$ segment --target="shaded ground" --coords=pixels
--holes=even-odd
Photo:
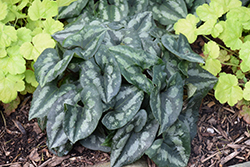
[[[88,150],[80,145],[76,144],[69,155],[61,158],[54,156],[48,150],[46,146],[46,135],[39,128],[35,120],[28,121],[28,112],[30,105],[31,96],[28,96],[26,102],[24,99],[16,111],[9,116],[4,115],[3,118],[0,112],[0,167],[8,166],[15,167],[27,167],[38,166],[42,167],[49,166],[86,166],[109,161],[109,154],[97,151]],[[239,118],[237,110],[226,105],[222,105],[216,101],[211,93],[204,98],[200,113],[200,118],[198,124],[198,132],[192,143],[192,151],[189,162],[188,167],[218,167],[241,163],[249,160],[250,152],[250,135],[248,129],[248,125],[243,120]],[[154,167],[155,165],[148,161],[149,166]]]

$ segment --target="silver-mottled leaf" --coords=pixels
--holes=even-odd
[[[86,26],[78,32],[74,34],[67,37],[63,42],[63,47],[67,49],[81,48],[80,49],[81,51],[79,55],[77,55],[84,59],[88,59],[92,57],[98,49],[101,44],[101,43],[103,40],[105,35],[106,29],[101,26],[94,25],[92,26]]]
[[[106,0],[100,0],[99,3],[99,13],[101,18],[105,20],[115,21],[119,21],[126,17],[128,14],[128,4],[127,0],[112,0],[114,1]]]
[[[54,154],[60,157],[68,154],[71,149],[73,148],[73,143],[72,143],[68,140],[66,143],[54,148],[49,148],[49,152],[50,151]],[[48,142],[47,140],[47,144],[48,146]]]
[[[60,146],[64,144],[68,141],[68,138],[64,131],[63,126],[63,122],[65,118],[64,105],[67,104],[75,105],[80,99],[80,97],[79,93],[76,92],[76,88],[72,85],[70,86],[75,88],[71,90],[62,96],[58,96],[57,99],[49,110],[49,112],[47,118],[47,124],[46,129],[47,133],[48,145],[49,148],[55,148]],[[62,85],[61,89],[65,88],[63,87],[69,87],[69,85],[68,85],[64,84],[66,85]]]
[[[59,41],[62,46],[62,43],[65,39],[71,35],[75,34],[76,33],[81,30],[84,26],[88,25],[91,20],[94,17],[88,14],[90,13],[86,12],[85,12],[79,16],[76,20],[65,26],[63,30],[61,31],[59,31],[53,34],[52,36],[58,43]]]
[[[144,110],[140,110],[132,120],[125,126],[117,131],[113,139],[111,150],[111,166],[114,167],[119,167],[132,163],[141,157],[144,153],[150,146],[153,142],[155,138],[159,125],[155,119],[149,119],[152,117],[147,116],[147,112]]]
[[[102,120],[103,125],[105,125],[108,129],[112,130],[121,128],[122,127],[130,121],[136,114],[139,110],[144,97],[144,93],[134,86],[122,86],[118,94],[115,98],[115,103],[116,101],[114,108],[106,114]]]
[[[120,88],[121,82],[121,75],[120,70],[117,64],[114,59],[110,56],[110,52],[105,46],[101,46],[97,53],[96,53],[95,57],[97,64],[95,63],[94,59],[88,60],[82,63],[81,65],[80,82],[82,86],[83,87],[90,84],[94,84],[99,92],[104,103],[109,103],[112,99],[118,92]]]
[[[207,71],[205,70],[196,63],[189,63],[188,71],[187,72],[189,77],[186,80],[186,84],[191,84],[196,87],[196,91],[194,95],[199,94],[200,94],[201,98],[203,98],[214,86],[217,82],[218,79]]]
[[[161,24],[166,25],[174,24],[176,22],[180,19],[183,18],[185,18],[188,12],[187,11],[186,5],[184,1],[185,0],[169,0],[167,1],[161,1],[159,4],[159,2],[150,1],[153,2],[152,9],[154,19],[161,23]]]
[[[189,157],[191,150],[189,131],[185,124],[181,121],[178,120],[175,124],[170,127],[163,135],[163,139],[157,139],[147,151],[145,152],[150,158],[152,160],[156,163],[158,167],[164,167],[168,166],[179,167],[184,167],[187,165]]]
[[[102,146],[102,145],[105,141],[106,137],[107,137],[103,129],[103,128],[98,126],[96,130],[89,136],[86,138],[79,141],[82,146],[83,144],[83,146],[92,150],[99,150],[105,152],[110,152],[111,150],[111,148],[107,146]]]
[[[71,3],[70,5],[66,6],[60,7],[58,13],[59,13],[58,15],[58,19],[63,19],[70,18],[74,17],[79,16],[79,15],[82,11],[84,7],[85,7],[89,0],[78,0],[76,1]]]
[[[177,56],[182,59],[192,62],[204,63],[204,61],[202,57],[197,54],[193,52],[185,36],[181,34],[180,35],[179,34],[178,43],[173,36],[169,34],[165,34],[161,39],[162,43],[164,46],[164,47]]]
[[[148,38],[149,36],[149,32],[155,25],[153,20],[152,13],[150,12],[143,12],[138,14],[133,17],[132,18],[128,23],[128,28],[133,29],[138,33],[140,38]]]
[[[84,106],[82,107],[77,105],[65,104],[65,116],[63,122],[63,127],[64,131],[71,142],[74,143],[79,140],[83,139],[89,136],[95,130],[102,115],[102,105],[100,96],[94,85],[87,85],[89,86],[85,86],[81,93],[82,102]]]
[[[134,15],[141,12],[146,11],[148,4],[148,0],[128,0],[129,7],[129,11],[128,15]]]
[[[119,45],[122,41],[123,37],[124,39],[125,31],[120,30],[122,31],[107,30],[106,36],[105,37],[103,41],[104,44],[108,47]]]
[[[44,87],[38,86],[33,95],[33,98],[31,103],[31,107],[29,113],[29,120],[33,119],[34,118],[39,118],[41,119],[45,117],[48,113],[53,105],[58,99],[60,97],[67,93],[69,91],[75,89],[75,87],[71,85],[65,85],[60,88],[57,87],[55,82],[53,82],[45,85]]]
[[[179,73],[174,74],[169,80],[167,90],[156,91],[160,89],[155,88],[153,92],[151,93],[150,98],[150,106],[155,117],[160,124],[160,129],[159,134],[160,134],[167,130],[167,128],[173,124],[177,119],[182,109],[183,99],[183,85],[184,83]]]
[[[56,50],[51,48],[49,48],[42,52],[42,53],[38,58],[34,65],[36,78],[41,87],[43,87],[46,83],[50,82],[56,78],[59,75],[64,72],[72,58],[74,53],[70,51],[68,51],[64,52],[63,59],[60,58]]]

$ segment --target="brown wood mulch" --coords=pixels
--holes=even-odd
[[[31,95],[27,97],[30,100],[23,101],[15,112],[8,116],[0,108],[0,167],[25,167],[68,166],[87,166],[110,161],[109,154],[98,151],[94,151],[83,147],[77,143],[67,156],[61,157],[54,156],[48,149],[46,146],[46,134],[41,131],[36,121],[34,120],[28,121],[28,113],[30,106]],[[192,151],[190,157],[189,162],[187,167],[224,167],[242,162],[249,161],[250,151],[250,127],[238,116],[238,112],[236,108],[221,104],[215,100],[212,92],[203,99],[203,103],[200,110],[200,118],[198,122],[198,132],[192,143]],[[148,160],[148,165],[151,167],[155,167],[157,166]]]

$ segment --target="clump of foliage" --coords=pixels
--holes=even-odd
[[[102,0],[94,2],[90,1],[79,0],[60,10],[59,17],[65,19],[70,22],[65,29],[54,34],[53,38],[57,41],[56,47],[44,50],[34,65],[36,78],[39,85],[34,93],[31,108],[29,114],[29,119],[37,118],[41,127],[46,128],[48,148],[54,153],[60,156],[67,154],[71,149],[74,143],[79,142],[84,146],[91,149],[111,152],[111,167],[120,167],[134,162],[145,153],[160,167],[171,166],[186,166],[190,152],[190,142],[196,133],[196,123],[201,100],[213,86],[218,79],[198,65],[204,61],[202,57],[192,51],[186,38],[182,35],[177,36],[167,31],[166,26],[170,30],[173,23],[187,14],[187,10],[193,8],[192,2],[169,0],[171,1],[136,1],[124,0],[108,1]]]
[[[52,34],[63,29],[63,24],[53,17],[58,16],[58,8],[69,4],[75,0],[59,0],[55,1],[47,0],[0,0],[0,65],[0,100],[4,103],[8,103],[9,108],[5,111],[10,111],[17,107],[20,100],[17,96],[19,91],[22,94],[33,93],[38,84],[35,78],[33,64],[45,48],[54,48],[56,43],[51,37]]]
[[[181,33],[185,35],[190,43],[193,43],[196,39],[198,35],[202,35],[210,41],[204,45],[204,51],[205,65],[202,67],[207,70],[215,76],[218,76],[218,82],[214,88],[215,92],[215,97],[222,103],[227,103],[231,106],[237,105],[241,110],[241,113],[246,121],[250,124],[250,83],[249,79],[250,65],[250,32],[249,34],[250,26],[250,9],[242,5],[242,1],[237,0],[226,1],[214,0],[207,4],[203,4],[196,9],[197,17],[189,13],[185,19],[181,19],[176,23],[174,27],[177,34]],[[220,39],[226,45],[224,46],[219,44],[208,38],[207,34],[211,37]],[[197,23],[201,22],[201,24],[197,27]]]

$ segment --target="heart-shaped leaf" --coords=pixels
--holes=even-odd
[[[111,150],[111,166],[114,167],[119,167],[132,163],[141,157],[144,153],[150,146],[153,142],[156,135],[157,130],[159,126],[155,119],[154,119],[149,115],[146,114],[148,113],[144,110],[140,110],[130,122],[125,126],[117,131],[113,139]]]
[[[115,103],[114,108],[113,108],[106,114],[102,120],[102,122],[108,129],[112,130],[117,129],[122,127],[130,121],[135,115],[139,110],[144,97],[144,93],[134,86],[122,86],[118,94],[115,98]]]
[[[65,104],[66,111],[65,112],[65,116],[63,122],[63,124],[64,130],[69,139],[72,143],[74,143],[79,140],[88,137],[95,130],[102,115],[102,108],[101,99],[99,94],[94,85],[87,85],[89,86],[85,86],[81,93],[81,100],[84,106],[83,107],[75,105],[76,106],[69,104]]]
[[[167,128],[173,124],[177,119],[182,109],[183,99],[183,85],[184,83],[179,73],[177,73],[171,77],[168,84],[167,90],[156,91],[159,89],[155,88],[153,92],[152,94],[151,92],[150,99],[150,106],[154,116],[160,124],[161,125],[159,133],[160,134],[167,130]]]
[[[70,51],[66,51],[63,56],[65,58],[61,59],[59,56],[56,50],[51,48],[47,49],[39,56],[39,57],[34,65],[36,78],[42,88],[46,83],[47,83],[53,80],[59,75],[63,72],[64,72],[72,58],[74,53]]]
[[[164,167],[167,165],[169,166],[184,167],[187,165],[189,157],[191,150],[190,139],[189,130],[186,126],[182,121],[178,120],[175,124],[170,127],[163,135],[163,139],[159,139],[155,140],[151,147],[146,151],[146,154],[160,167]]]

